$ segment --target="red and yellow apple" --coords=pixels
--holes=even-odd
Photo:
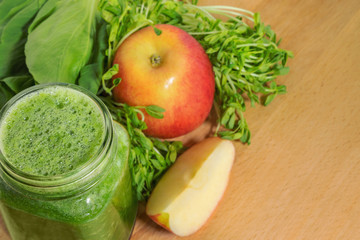
[[[184,152],[168,170],[160,180],[154,189],[146,205],[146,213],[150,218],[164,228],[180,236],[187,236],[195,232],[202,227],[212,214],[222,197],[225,191],[235,156],[235,148],[231,141],[218,138],[208,138],[193,146]]]
[[[156,105],[165,109],[164,116],[161,120],[145,114],[145,121],[148,127],[145,131],[146,135],[162,138],[174,138],[185,134],[195,129],[205,121],[212,107],[215,88],[215,82],[211,62],[201,45],[188,33],[172,25],[161,24],[154,27],[161,30],[161,35],[156,34],[153,27],[146,27],[129,36],[120,46],[115,55],[113,63],[119,65],[119,72],[113,78],[122,78],[120,84],[113,89],[113,93],[115,101],[127,103],[132,106],[143,106]]]

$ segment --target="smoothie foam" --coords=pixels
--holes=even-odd
[[[52,176],[64,174],[83,165],[96,154],[99,149],[104,138],[105,130],[103,117],[99,108],[91,99],[84,94],[78,91],[60,86],[53,86],[29,94],[11,107],[5,116],[0,127],[0,146],[2,152],[9,162],[12,165],[17,169],[28,174],[42,176]]]

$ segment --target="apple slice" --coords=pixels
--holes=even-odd
[[[174,164],[164,175],[154,189],[147,203],[146,212],[149,217],[161,226],[179,236],[187,236],[192,234],[202,227],[209,218],[224,194],[228,181],[231,169],[235,156],[235,148],[231,141],[218,138],[207,138],[186,151],[178,158]]]

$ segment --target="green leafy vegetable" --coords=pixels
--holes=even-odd
[[[38,83],[59,82],[75,83],[81,70],[88,62],[91,56],[93,45],[96,18],[95,17],[97,9],[97,0],[75,0],[71,1],[49,0],[41,9],[29,29],[29,33],[28,40],[25,47],[26,62],[31,74]]]
[[[0,2],[0,108],[13,96],[17,93],[30,86],[34,85],[34,79],[29,75],[25,60],[24,47],[27,40],[27,29],[32,22],[40,8],[44,4],[45,0],[5,0]]]
[[[34,85],[34,79],[29,75],[22,75],[20,76],[14,76],[5,78],[0,80],[0,82],[2,82],[6,84],[14,93],[18,93],[27,88]]]
[[[16,94],[3,82],[0,82],[0,107],[3,107],[6,103],[8,101]]]
[[[265,26],[260,20],[260,16],[241,9],[222,6],[198,7],[198,9],[212,13],[221,14],[230,17],[229,21],[225,22],[220,22],[215,18],[199,14],[197,17],[200,21],[206,23],[201,25],[191,25],[191,22],[185,25],[187,30],[190,31],[206,50],[213,65],[216,81],[215,106],[220,119],[218,129],[222,126],[225,127],[225,131],[218,131],[217,134],[224,138],[234,140],[240,140],[245,143],[250,143],[250,131],[243,114],[246,110],[245,99],[248,98],[253,106],[257,103],[260,103],[260,96],[264,97],[264,105],[268,105],[277,95],[285,93],[286,89],[284,85],[277,85],[275,81],[277,76],[286,74],[289,68],[285,66],[288,58],[293,53],[278,48],[278,42],[275,34],[269,26]],[[248,19],[254,23],[252,27],[245,23],[241,17]],[[240,17],[233,17],[228,14],[241,14]]]
[[[98,17],[96,27],[96,35],[94,38],[94,46],[92,51],[92,55],[88,64],[81,69],[80,73],[80,77],[77,84],[89,90],[95,94],[97,93],[101,84],[101,79],[103,74],[106,58],[105,54],[107,47],[107,38],[106,25],[104,21],[99,17]]]
[[[32,76],[28,75],[20,75],[22,76],[17,76],[7,77],[0,80],[0,108],[3,107],[8,100],[16,94],[29,87],[34,85],[35,84],[33,79]]]
[[[28,0],[27,1],[21,0],[5,0],[0,3],[0,79],[9,76],[22,74],[28,72],[25,62],[24,46],[27,39],[27,32],[26,30],[45,1],[45,0],[40,1]]]

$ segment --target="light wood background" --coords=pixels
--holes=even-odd
[[[287,85],[288,93],[278,97],[267,107],[258,106],[247,110],[246,115],[252,134],[252,142],[249,147],[236,142],[236,159],[226,193],[211,218],[201,230],[193,235],[182,239],[202,240],[267,239],[285,240],[294,239],[342,239],[360,239],[360,42],[360,0],[327,1],[313,0],[255,0],[251,1],[239,0],[199,0],[200,5],[212,5],[216,4],[236,6],[260,13],[263,21],[271,26],[282,39],[281,47],[293,51],[295,57],[289,61],[290,73],[278,80]],[[181,239],[159,227],[146,216],[142,205],[131,240],[160,240]],[[185,139],[189,142],[196,142],[203,138],[210,127],[206,124]],[[1,221],[0,240],[10,239]]]

